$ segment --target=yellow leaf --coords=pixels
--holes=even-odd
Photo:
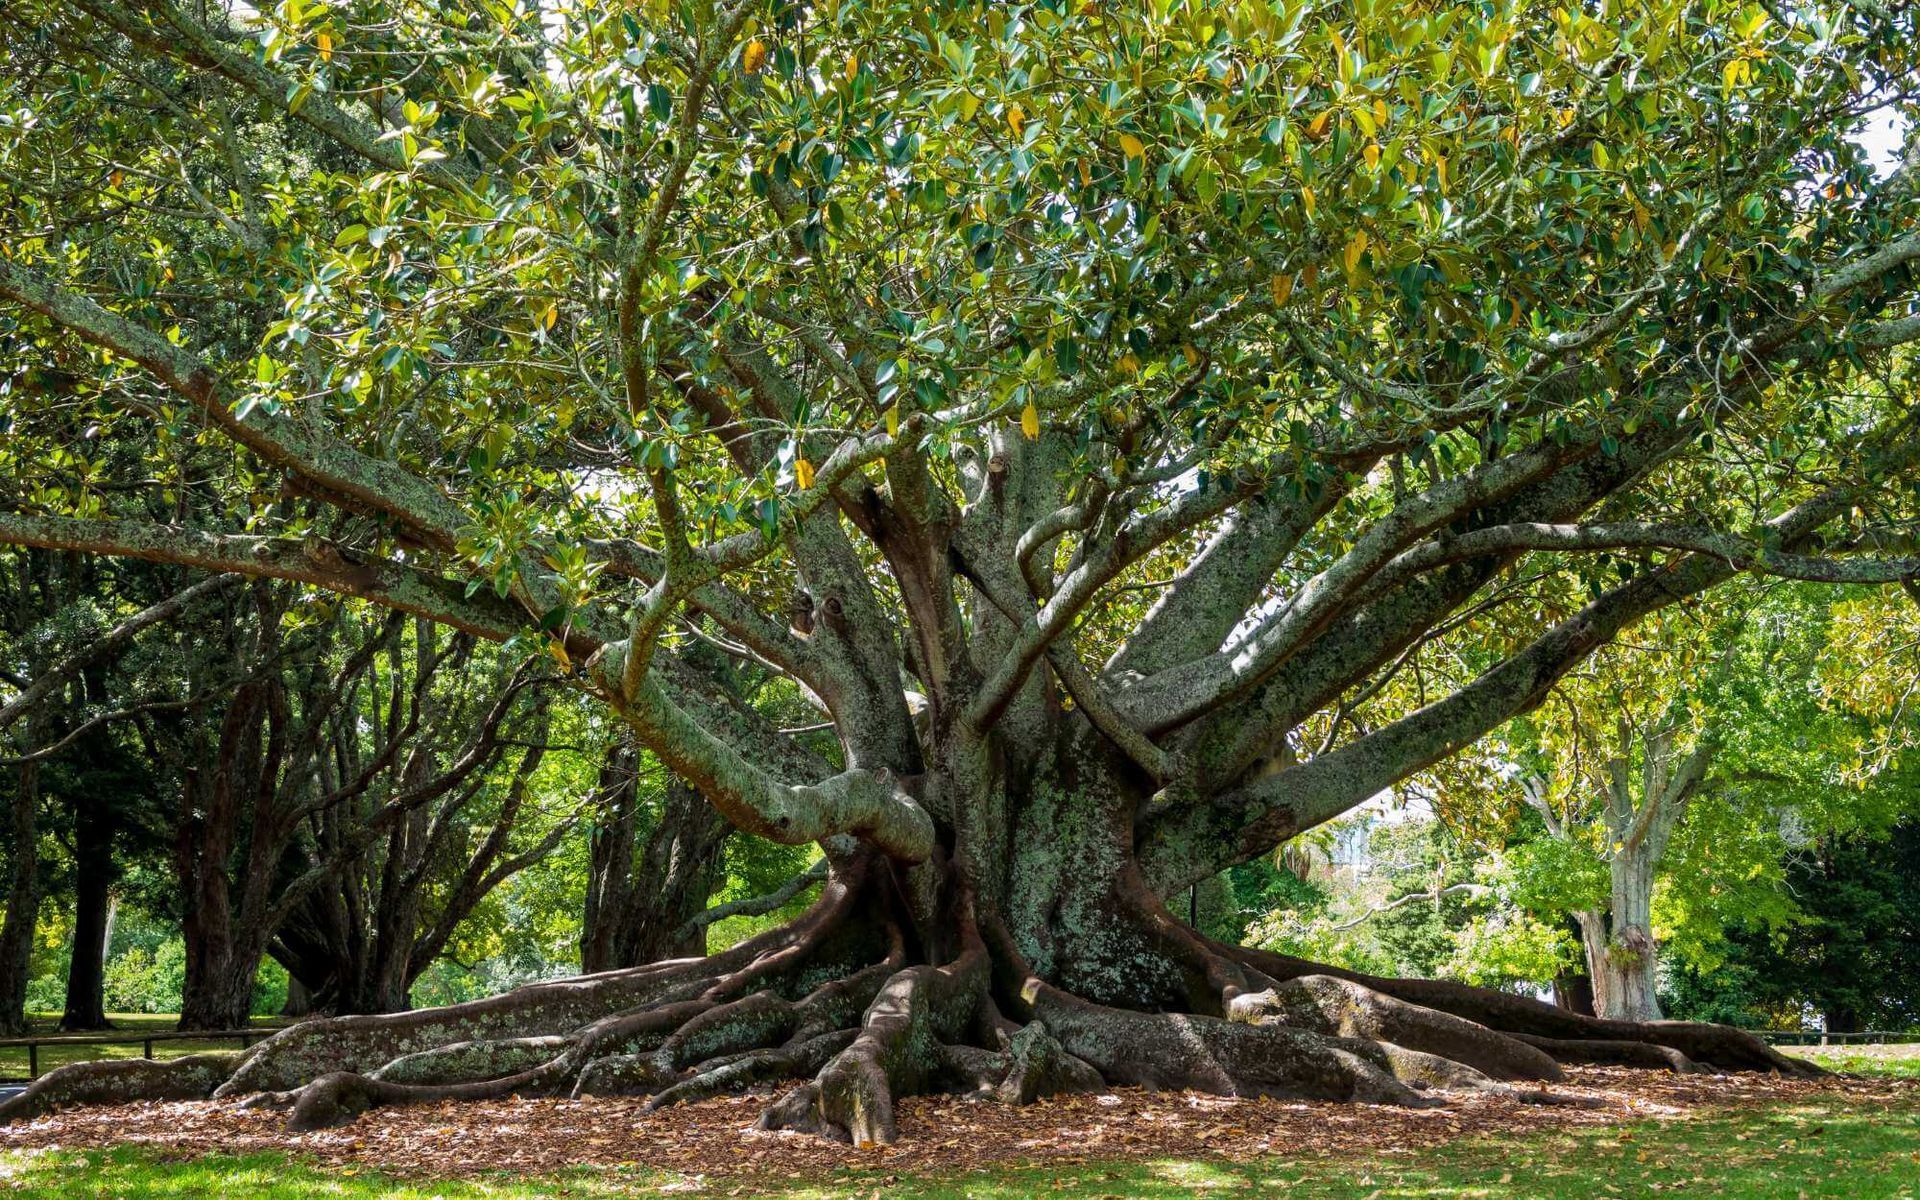
[[[1005,120],[1016,137],[1020,136],[1027,116],[1020,104],[1015,103],[1007,106],[1005,110]]]
[[[885,415],[885,424],[889,437],[897,437],[899,432],[900,414],[897,404],[888,409]]]
[[[1145,147],[1142,141],[1131,133],[1125,133],[1119,139],[1120,145],[1126,156],[1130,158],[1138,158],[1143,156]]]
[[[1389,111],[1385,100],[1376,98],[1373,110],[1377,124],[1383,127],[1389,123]]]
[[[1020,423],[1023,434],[1029,440],[1037,440],[1040,430],[1039,414],[1033,402],[1029,400],[1022,410]]]
[[[966,93],[961,98],[961,111],[963,120],[971,120],[979,109],[980,99],[971,93]]]
[[[1131,376],[1137,374],[1140,368],[1140,364],[1136,355],[1130,351],[1121,357],[1117,364],[1123,373]]]
[[[1090,186],[1091,182],[1091,175],[1090,168],[1086,160],[1083,159],[1078,162],[1078,171],[1081,183],[1083,187]]]
[[[1435,155],[1435,161],[1439,190],[1444,194],[1448,188],[1448,158],[1444,155]]]
[[[1313,190],[1305,185],[1301,185],[1299,194],[1302,204],[1308,217],[1312,218],[1315,213],[1315,196]]]
[[[844,71],[845,78],[850,81],[857,75],[859,68],[859,61],[854,54],[849,54],[846,60]]]
[[[544,328],[551,331],[557,320],[557,305],[550,304],[543,314],[541,319]]]
[[[1307,127],[1308,136],[1313,140],[1317,141],[1324,137],[1331,115],[1331,110],[1324,110],[1312,120]]]
[[[571,671],[571,662],[563,643],[557,638],[551,638],[548,643],[549,652],[559,665],[563,671]]]
[[[815,473],[814,468],[810,461],[802,457],[795,460],[794,468],[796,481],[800,489],[805,490],[812,488]]]
[[[321,30],[316,36],[316,44],[321,60],[330,62],[332,56],[333,42],[331,34],[325,30]]]
[[[1294,277],[1290,274],[1276,273],[1272,278],[1270,283],[1272,298],[1276,307],[1285,306],[1295,285]]]
[[[1745,60],[1736,58],[1726,64],[1723,70],[1723,93],[1730,93],[1748,77],[1748,65]]]
[[[764,68],[768,54],[766,45],[757,38],[749,41],[744,49],[741,60],[743,69],[749,74],[755,74]]]
[[[1380,147],[1376,144],[1370,144],[1363,149],[1363,156],[1369,170],[1377,170],[1380,162],[1382,152]]]
[[[1346,245],[1344,252],[1344,260],[1347,273],[1351,275],[1357,270],[1362,256],[1366,251],[1369,240],[1368,234],[1363,230],[1355,233]]]

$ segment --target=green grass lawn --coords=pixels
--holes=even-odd
[[[1920,1044],[1908,1044],[1794,1047],[1781,1047],[1783,1053],[1808,1059],[1830,1070],[1846,1073],[1888,1076],[1902,1078],[1920,1078]]]
[[[79,1044],[39,1047],[38,1058],[41,1074],[66,1063],[107,1058],[140,1057],[145,1051],[141,1044]],[[174,1014],[109,1014],[109,1020],[117,1027],[101,1036],[114,1036],[173,1031],[179,1018]],[[194,1040],[155,1043],[155,1058],[167,1058],[196,1053],[241,1048],[238,1040]],[[0,1082],[20,1082],[26,1079],[28,1071],[28,1050],[23,1047],[0,1047]],[[31,1036],[79,1036],[61,1034],[58,1030],[59,1014],[30,1014]],[[258,1018],[256,1024],[276,1025],[282,1023],[278,1018]]]
[[[800,1198],[843,1196],[1009,1200],[1041,1194],[1066,1198],[1170,1197],[1224,1192],[1376,1200],[1404,1197],[1639,1197],[1669,1194],[1758,1198],[1843,1197],[1847,1200],[1920,1199],[1920,1106],[1864,1107],[1839,1097],[1690,1118],[1515,1138],[1467,1138],[1436,1151],[1415,1155],[1326,1160],[1269,1158],[1240,1163],[1196,1160],[1109,1162],[914,1177],[847,1171],[798,1187],[721,1178],[699,1181],[627,1169],[531,1179],[497,1177],[463,1180],[396,1181],[367,1170],[313,1166],[275,1154],[163,1162],[147,1151],[54,1151],[0,1153],[0,1193],[54,1197],[123,1197],[134,1200],[213,1195],[258,1199],[321,1196],[405,1200],[576,1196],[767,1195]]]

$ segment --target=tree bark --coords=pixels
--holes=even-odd
[[[111,889],[116,876],[113,855],[113,815],[102,797],[84,796],[77,801],[75,816],[75,886],[76,898],[73,943],[68,972],[65,1008],[60,1029],[81,1031],[110,1029],[104,1006],[104,970],[110,921]]]
[[[1597,1015],[1594,1002],[1594,990],[1592,977],[1589,973],[1569,970],[1557,975],[1553,982],[1555,1003],[1558,1007],[1580,1015],[1591,1016]]]
[[[232,850],[233,818],[232,756],[239,754],[239,746],[225,741],[211,786],[203,785],[197,771],[189,770],[183,786],[181,818],[176,829],[176,865],[184,912],[182,923],[185,963],[181,1014],[178,1027],[183,1030],[217,1030],[244,1027],[250,1015],[252,991],[265,946],[253,950],[234,918],[227,861]],[[241,714],[229,712],[229,724]]]
[[[313,1013],[312,995],[306,984],[289,970],[287,994],[280,1013],[282,1017],[297,1019],[309,1016]]]
[[[706,953],[706,926],[692,924],[720,882],[729,825],[691,787],[670,776],[654,818],[641,839],[642,806],[632,752],[623,748],[611,752],[601,772],[601,793],[608,817],[593,835],[591,872],[581,936],[582,970],[589,973]]]
[[[1583,947],[1593,988],[1593,1005],[1596,1015],[1604,1019],[1628,1021],[1661,1020],[1656,987],[1656,952],[1653,940],[1645,925],[1609,923],[1597,913],[1582,915]]]
[[[38,849],[39,763],[27,762],[16,770],[9,809],[9,836],[7,845],[8,881],[4,923],[0,923],[0,1033],[17,1035],[26,1031],[25,994],[31,968],[32,937],[38,910]]]

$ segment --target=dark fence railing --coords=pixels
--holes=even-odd
[[[243,1049],[280,1031],[284,1024],[223,1031],[193,1031],[161,1030],[133,1033],[64,1034],[0,1039],[0,1052],[10,1049],[26,1048],[28,1060],[28,1081],[39,1077],[39,1048],[75,1045],[142,1045],[145,1059],[153,1059],[155,1043],[194,1041],[237,1041]]]
[[[1773,1045],[1792,1046],[1846,1045],[1863,1044],[1904,1044],[1920,1042],[1920,1033],[1896,1031],[1860,1031],[1854,1032],[1794,1031],[1754,1029],[1746,1031]]]

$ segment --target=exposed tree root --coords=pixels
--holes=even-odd
[[[39,1077],[20,1094],[0,1104],[0,1124],[40,1117],[58,1108],[87,1104],[115,1104],[146,1100],[206,1099],[238,1066],[242,1057],[240,1052],[194,1054],[167,1060],[123,1059],[69,1064]]]
[[[998,1097],[1006,1102],[1024,1105],[1051,1095],[1102,1090],[1105,1082],[1101,1072],[1085,1060],[1069,1053],[1056,1037],[1040,1022],[1034,1022],[1020,1029],[1009,1041],[1007,1069],[996,1090]]]
[[[379,1081],[421,1085],[445,1084],[477,1079],[496,1078],[528,1070],[552,1059],[567,1047],[569,1039],[559,1036],[542,1036],[457,1043],[400,1057],[372,1071],[369,1077]]]
[[[1163,1089],[1192,1089],[1225,1095],[1331,1099],[1416,1106],[1428,1103],[1391,1073],[1385,1053],[1362,1041],[1334,1039],[1309,1031],[1276,1025],[1256,1025],[1200,1015],[1142,1013],[1094,1005],[1034,980],[1026,987],[1035,1015],[1069,1053],[1093,1066],[1107,1081]]]
[[[848,1047],[858,1035],[859,1030],[848,1028],[790,1042],[780,1047],[729,1056],[702,1064],[691,1077],[669,1086],[652,1097],[646,1106],[649,1111],[676,1104],[695,1101],[746,1087],[759,1082],[809,1076],[817,1072],[833,1057]]]
[[[1558,1081],[1563,1075],[1552,1058],[1541,1050],[1454,1014],[1413,1004],[1330,975],[1308,975],[1289,980],[1263,992],[1241,995],[1230,1004],[1231,1017],[1254,1024],[1281,1024],[1338,1037],[1361,1038],[1440,1056],[1496,1079]]]
[[[899,971],[886,982],[867,1009],[859,1036],[824,1066],[813,1082],[801,1085],[762,1115],[762,1128],[796,1128],[848,1138],[861,1147],[891,1142],[895,1135],[894,1098],[924,1092],[936,1085],[955,1060],[942,1049],[973,1031],[981,1013],[989,972],[988,951],[970,927],[959,959],[942,967],[918,966]]]
[[[1586,1040],[1550,1038],[1527,1034],[1517,1034],[1512,1036],[1551,1055],[1558,1062],[1572,1064],[1615,1065],[1671,1070],[1675,1073],[1688,1073],[1705,1069],[1676,1049],[1649,1042],[1591,1039]]]
[[[1369,976],[1261,950],[1215,943],[1213,949],[1282,982],[1310,975],[1333,976],[1414,1005],[1461,1017],[1502,1034],[1580,1042],[1605,1041],[1650,1044],[1670,1048],[1696,1063],[1716,1069],[1777,1071],[1789,1075],[1813,1076],[1825,1073],[1813,1064],[1785,1056],[1752,1035],[1730,1027],[1703,1023],[1667,1021],[1637,1023],[1586,1017],[1534,999],[1443,980],[1391,979]]]
[[[735,1001],[711,1007],[684,1021],[655,1048],[646,1053],[602,1056],[589,1061],[574,1088],[574,1096],[655,1093],[673,1085],[691,1067],[698,1073],[709,1063],[726,1065],[739,1055],[808,1043],[851,1027],[899,967],[903,955],[897,946],[887,960],[824,985],[795,1002],[769,992],[755,992]]]

